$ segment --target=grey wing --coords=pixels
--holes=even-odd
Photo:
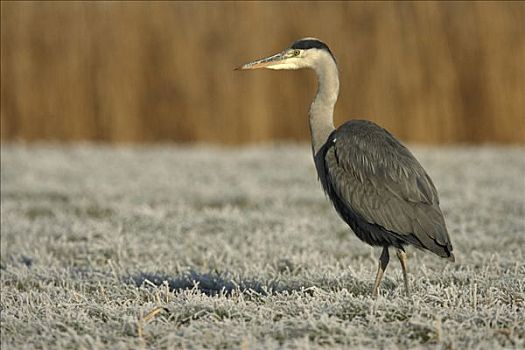
[[[411,153],[389,133],[372,122],[354,120],[343,125],[331,135],[331,147],[327,149],[324,158],[324,163],[327,179],[339,201],[354,213],[367,222],[379,226],[396,235],[406,242],[431,250],[441,256],[450,257],[452,248],[442,213],[440,209],[437,191],[429,176]]]

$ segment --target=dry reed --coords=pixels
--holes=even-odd
[[[305,72],[233,72],[232,68],[245,61],[278,51],[299,37],[316,36],[327,42],[338,58],[342,81],[342,97],[336,108],[336,124],[351,118],[364,118],[376,121],[404,140],[421,143],[491,142],[524,143],[525,136],[525,2],[444,3],[426,2],[391,3],[291,2],[2,2],[1,7],[1,140],[97,140],[113,142],[194,141],[234,144],[274,139],[305,140],[309,137],[306,119],[309,102],[315,92],[315,76]]]

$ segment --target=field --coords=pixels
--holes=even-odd
[[[443,209],[455,249],[457,262],[453,264],[421,251],[409,250],[410,281],[414,295],[405,298],[400,266],[393,256],[377,301],[370,294],[379,251],[359,241],[334,212],[318,185],[308,144],[280,144],[233,148],[205,146],[122,146],[114,148],[87,144],[75,146],[3,144],[1,154],[1,349],[45,348],[98,349],[116,348],[231,348],[254,349],[339,347],[344,348],[524,348],[525,342],[525,147],[413,147],[417,156],[432,176],[440,192]]]

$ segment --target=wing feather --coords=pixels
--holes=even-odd
[[[334,132],[332,146],[326,151],[324,161],[328,179],[335,193],[344,204],[369,223],[377,225],[406,239],[411,243],[419,241],[424,248],[431,249],[437,244],[446,247],[450,252],[452,248],[443,216],[440,209],[437,191],[429,176],[411,153],[387,131],[371,122],[354,120],[345,124]]]

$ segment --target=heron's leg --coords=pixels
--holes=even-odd
[[[406,252],[402,249],[397,248],[396,253],[397,256],[400,261],[403,273],[406,295],[408,296],[410,295],[409,288],[407,272],[407,257]]]
[[[383,276],[384,272],[385,271],[389,261],[389,253],[388,248],[389,247],[385,246],[379,259],[379,264],[374,286],[373,291],[373,297],[377,297],[378,293],[378,289]]]

